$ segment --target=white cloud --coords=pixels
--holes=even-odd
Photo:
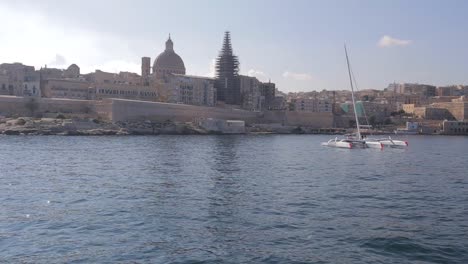
[[[312,75],[311,75],[307,73],[298,73],[287,71],[286,70],[283,74],[283,77],[287,79],[290,79],[300,81],[305,81],[312,80]]]
[[[43,67],[46,63],[48,67],[66,68],[69,64],[74,63],[78,65],[83,73],[92,72],[96,69],[113,72],[128,71],[140,73],[139,58],[134,55],[127,42],[122,42],[118,36],[80,28],[66,27],[61,24],[56,23],[47,16],[38,12],[29,12],[15,9],[0,2],[0,13],[5,21],[16,21],[0,28],[0,63],[7,62],[21,62],[27,65],[31,65],[37,68]]]
[[[393,38],[387,35],[385,35],[379,40],[378,45],[379,47],[383,47],[402,46],[406,46],[412,43],[412,41],[410,40],[403,40],[395,38]]]
[[[255,77],[261,81],[266,81],[267,77],[265,73],[264,72],[252,69],[250,69],[247,74],[247,75],[251,77]]]
[[[78,30],[66,30],[59,25],[56,25],[47,20],[47,17],[39,14],[27,13],[23,13],[17,10],[0,5],[0,13],[5,21],[16,21],[8,26],[0,27],[0,48],[1,52],[0,57],[0,62],[20,62],[38,67],[44,66],[44,64],[51,63],[55,66],[65,66],[66,61],[65,57],[76,63],[92,63],[93,59],[99,56],[100,52],[97,48],[98,37],[95,33]]]
[[[64,56],[57,53],[53,61],[52,61],[47,65],[54,67],[61,67],[66,66],[66,62],[67,62]]]

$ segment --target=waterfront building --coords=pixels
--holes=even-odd
[[[274,101],[276,96],[276,90],[275,83],[271,83],[271,81],[267,82],[269,83],[261,83],[260,86],[260,92],[261,94],[264,98],[264,103],[262,107],[262,109],[270,109],[273,104]]]
[[[341,104],[341,111],[349,115],[354,115],[354,111],[356,111],[358,117],[367,118],[366,122],[372,123],[375,122],[384,122],[384,120],[390,116],[391,109],[389,105],[387,104],[373,102],[357,101],[356,104],[356,109],[354,109],[352,102],[348,102]],[[373,124],[368,124],[371,125]]]
[[[279,95],[274,97],[270,105],[269,106],[268,110],[277,111],[284,111],[288,109],[288,107],[286,99],[284,96],[279,96]]]
[[[448,86],[441,86],[437,87],[437,95],[440,96],[461,96],[466,95],[466,92],[468,89],[465,88],[468,87],[468,86],[456,85],[452,85]]]
[[[468,121],[452,121],[444,120],[442,124],[442,132],[443,134],[454,135],[468,135]]]
[[[386,87],[387,91],[392,92],[398,94],[403,94],[404,92],[404,85],[399,83],[393,83],[389,84],[387,88]]]
[[[414,114],[415,106],[415,104],[402,104],[402,109],[405,113],[410,114]]]
[[[150,101],[158,101],[158,90],[153,86],[149,86],[120,83],[92,83],[88,81],[75,79],[50,79],[43,81],[42,89],[42,96],[48,98],[62,98],[88,100],[102,100],[108,98],[115,98],[139,100]]]
[[[12,86],[10,86],[9,80],[9,76],[2,74],[0,74],[0,95],[14,95],[14,91]]]
[[[162,86],[162,90],[160,95],[163,101],[171,103],[178,103],[194,105],[213,106],[216,104],[216,92],[214,86],[215,79],[207,77],[183,75],[177,74],[166,75],[165,82],[161,84]]]
[[[174,44],[169,34],[169,37],[165,44],[165,50],[160,54],[156,58],[153,65],[153,74],[155,78],[161,78],[168,74],[180,74],[185,75],[186,71],[184,63],[182,59],[174,50]],[[143,65],[142,68],[144,67],[147,71],[146,65]],[[147,60],[144,60],[143,63],[147,63]]]
[[[40,83],[39,79],[35,79],[37,80],[32,80],[23,82],[23,86],[22,95],[26,97],[41,97]]]
[[[76,64],[72,64],[65,70],[63,72],[62,76],[65,78],[76,79],[80,77],[80,69]]]
[[[108,98],[114,98],[127,99],[147,101],[159,101],[158,91],[155,87],[143,85],[123,84],[97,83],[99,84],[93,84],[89,90],[89,100],[102,100]]]
[[[106,72],[99,70],[97,70],[93,73],[87,74],[85,77],[86,81],[91,82],[89,83],[104,84],[118,84],[139,85],[143,85],[141,77],[137,73],[125,72],[114,73]]]
[[[387,88],[387,91],[392,91],[397,94],[415,94],[427,97],[436,96],[436,87],[431,85],[422,84],[414,83],[394,83],[389,85]]]
[[[426,106],[414,107],[413,113],[415,117],[428,120],[454,120],[455,118],[446,108],[434,106],[435,105],[428,105],[430,106]]]
[[[292,99],[291,101],[293,108],[294,111],[303,112],[332,112],[333,110],[333,104],[332,100],[321,98],[298,98],[296,99]]]
[[[447,110],[455,120],[462,121],[468,120],[468,101],[456,100],[451,101],[453,102],[432,103],[434,104],[429,105],[434,108],[442,108]]]
[[[21,64],[22,63],[4,63],[0,65],[0,75],[7,76],[8,80],[7,82],[4,76],[2,84],[5,84],[5,90],[1,89],[1,93],[9,95],[21,96],[23,95],[24,85],[23,83],[26,82],[35,81],[39,79],[39,76],[34,67]]]
[[[245,127],[245,121],[241,120],[229,120],[210,118],[206,118],[199,121],[199,125],[206,130],[209,131],[226,134],[242,134],[246,132]]]
[[[226,31],[224,36],[223,45],[219,55],[216,61],[216,81],[215,85],[217,92],[217,99],[220,101],[224,101],[226,104],[241,105],[241,100],[239,78],[239,62],[237,57],[233,53],[231,42],[230,32]]]
[[[404,93],[407,94],[414,94],[426,97],[429,97],[436,96],[436,87],[431,85],[421,84],[417,84],[405,83],[404,85],[403,83],[404,89]]]
[[[54,79],[58,79],[63,78],[63,71],[62,69],[52,68],[47,68],[47,66],[44,66],[46,67],[40,69],[40,72],[42,80]]]
[[[48,79],[42,81],[41,89],[42,97],[51,98],[60,98],[75,99],[90,100],[90,95],[91,83],[86,81],[80,80],[53,79]]]
[[[151,59],[148,57],[143,57],[142,59],[141,74],[143,85],[149,85],[149,80],[151,72]]]
[[[264,98],[261,94],[261,82],[255,77],[240,75],[239,79],[241,98],[241,107],[246,110],[255,111],[260,111],[264,102]]]

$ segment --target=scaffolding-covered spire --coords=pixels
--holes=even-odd
[[[232,49],[230,32],[226,31],[224,35],[223,43],[222,48],[216,61],[216,68],[217,90],[218,100],[223,101],[229,104],[240,104],[240,90],[238,78],[239,74],[239,62],[237,56],[234,55]]]

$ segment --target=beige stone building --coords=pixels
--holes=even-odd
[[[0,74],[0,95],[14,95],[14,91],[10,85],[9,81],[9,77],[6,75]]]
[[[92,94],[92,86],[90,82],[77,80],[57,79],[49,79],[43,81],[41,87],[42,97],[51,98],[59,98],[76,99],[89,100]]]
[[[414,113],[415,117],[430,120],[454,120],[455,118],[446,108],[438,107],[431,105],[432,106],[414,107]]]
[[[128,72],[112,73],[106,72],[99,70],[97,70],[93,73],[87,74],[85,77],[88,82],[100,84],[118,84],[137,85],[141,85],[143,84],[141,76],[135,73]]]
[[[206,77],[172,74],[166,75],[165,82],[162,83],[161,94],[162,101],[173,103],[178,103],[194,105],[213,106],[216,104],[216,97],[214,85],[214,79]]]
[[[333,110],[333,104],[332,100],[328,99],[320,98],[299,98],[295,99],[292,99],[291,102],[292,103],[294,107],[293,108],[294,111],[305,112],[332,112]]]
[[[23,86],[22,95],[26,97],[41,97],[40,81],[38,80],[30,80],[32,81],[27,81],[23,82]]]
[[[87,81],[79,80],[54,79],[43,81],[42,90],[43,97],[52,98],[63,98],[89,100],[102,100],[106,98],[117,98],[150,101],[159,101],[158,90],[153,86],[134,85],[126,84],[102,83],[92,83]]]
[[[406,113],[410,114],[414,114],[415,104],[402,104],[402,110]]]
[[[442,124],[442,132],[443,134],[454,135],[468,135],[468,121],[449,121],[445,120]]]
[[[29,66],[18,63],[4,63],[0,65],[0,75],[7,76],[8,80],[6,82],[6,77],[2,77],[3,79],[2,84],[5,84],[5,90],[1,89],[4,87],[0,87],[0,93],[8,95],[23,96],[24,86],[24,82],[28,82],[35,81],[39,80],[39,74],[35,70],[33,66]]]
[[[152,86],[121,84],[97,83],[99,84],[93,84],[90,93],[90,100],[102,100],[108,98],[115,98],[128,99],[148,101],[159,101],[158,92],[156,88]]]
[[[461,121],[468,120],[468,102],[466,101],[454,101],[456,102],[451,102],[437,103],[431,104],[431,107],[438,108],[442,108],[447,110],[456,120]]]

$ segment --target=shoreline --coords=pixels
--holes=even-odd
[[[198,124],[193,122],[174,122],[168,121],[161,123],[148,121],[130,122],[119,122],[113,123],[97,119],[89,118],[80,118],[70,119],[60,115],[55,118],[36,118],[30,117],[4,118],[0,119],[0,135],[11,136],[47,136],[51,135],[60,136],[115,136],[182,135],[326,135],[339,137],[346,134],[344,129],[336,129],[337,132],[331,132],[331,128],[319,129],[297,126],[276,126],[265,124],[254,124],[245,127],[244,133],[225,133],[218,131],[211,131],[204,128]],[[409,135],[403,134],[385,133],[383,130],[377,133],[368,135],[387,137],[387,136],[400,137]],[[411,136],[467,136],[465,135],[429,134],[411,134]],[[329,132],[322,131],[327,129]]]
[[[9,136],[141,136],[174,135],[252,135],[256,136],[269,135],[326,135],[339,137],[345,135],[344,129],[336,129],[341,133],[331,132],[324,132],[320,130],[330,130],[328,129],[313,129],[305,127],[281,126],[266,126],[262,124],[247,126],[244,133],[224,133],[217,131],[209,131],[192,122],[179,123],[175,122],[167,121],[163,123],[157,123],[148,121],[132,122],[120,122],[114,123],[92,118],[68,119],[60,116],[56,118],[34,118],[30,117],[8,118],[4,118],[0,119],[0,135]],[[385,137],[390,136],[397,137],[408,136],[405,134],[386,133],[381,131],[372,135],[378,137],[380,136]],[[426,134],[413,134],[409,136],[466,136],[467,135]]]

